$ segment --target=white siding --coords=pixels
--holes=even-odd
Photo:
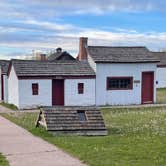
[[[34,79],[30,80],[32,79],[28,80],[19,80],[19,108],[32,108],[38,106],[51,106],[52,104],[52,80],[43,79]],[[32,83],[38,83],[39,91],[38,95],[32,95]]]
[[[6,102],[7,104],[8,100],[8,80],[7,75],[3,75],[3,79],[4,91],[4,102]]]
[[[94,71],[96,72],[96,64],[93,60],[89,54],[88,56],[88,60],[89,64]]]
[[[157,83],[158,81],[157,88],[165,88],[166,86],[166,67],[157,67],[156,77]]]
[[[65,105],[68,106],[82,106],[95,105],[95,79],[68,79],[66,80],[65,81]],[[84,93],[82,94],[78,94],[78,83],[84,83]]]
[[[19,107],[19,102],[18,97],[19,99],[18,88],[18,79],[17,77],[14,69],[12,65],[10,73],[8,80],[8,93],[9,91],[8,98],[8,102],[14,104]]]
[[[156,79],[156,64],[145,63],[139,64],[97,64],[96,79],[96,105],[124,105],[137,104],[141,104],[141,86],[142,72],[145,71],[154,71],[154,79],[155,81]],[[115,77],[120,76],[118,77],[125,76],[132,76],[134,81],[135,80],[139,80],[141,82],[139,83],[133,83],[133,89],[131,90],[106,90],[106,78],[108,77],[112,77],[116,76]],[[156,102],[156,85],[154,80],[154,102],[155,100]]]

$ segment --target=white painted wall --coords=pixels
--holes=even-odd
[[[166,86],[166,67],[157,67],[156,77],[156,81],[159,83],[155,86],[157,86],[157,88],[165,88]]]
[[[36,79],[34,80],[19,80],[19,108],[32,108],[38,106],[51,106],[52,104],[52,80],[46,80],[42,79],[38,80]],[[76,105],[78,106],[95,105],[95,79],[66,79],[64,83],[64,96],[65,106],[72,106]],[[32,95],[32,83],[38,83],[39,87],[39,95]],[[77,90],[78,83],[84,83],[84,94],[78,94],[78,88]]]
[[[65,106],[82,106],[95,105],[95,79],[69,79],[65,80]],[[78,83],[84,83],[84,93],[82,94],[78,94]]]
[[[96,64],[93,60],[89,54],[88,55],[88,62],[92,69],[96,72]]]
[[[7,104],[8,100],[8,80],[7,75],[3,75],[3,79],[4,91],[4,102],[6,102]]]
[[[142,72],[145,71],[154,71],[154,79],[155,81],[156,79],[156,64],[146,63],[137,63],[133,64],[97,64],[96,75],[96,105],[124,105],[137,104],[141,104],[141,86]],[[128,76],[133,77],[133,80],[140,80],[140,83],[133,83],[133,89],[131,90],[106,90],[106,78],[108,77],[112,77],[115,76]],[[154,102],[155,100],[156,102],[156,85],[154,80]]]
[[[19,108],[32,108],[38,106],[51,106],[52,104],[52,80],[48,79],[34,79],[30,80],[28,79],[26,80],[19,80]],[[32,95],[32,83],[38,83],[39,91],[38,95]]]
[[[9,91],[8,96],[8,103],[10,103],[15,104],[18,108],[19,106],[19,101],[18,86],[18,79],[17,77],[14,69],[12,65],[11,70],[8,80],[8,93]]]

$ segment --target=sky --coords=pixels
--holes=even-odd
[[[0,0],[0,59],[21,58],[31,55],[33,50],[40,51],[47,53],[54,50],[59,46],[70,53],[74,56],[76,56],[78,52],[79,37],[88,37],[88,44],[91,45],[118,46],[146,46],[151,50],[157,51],[166,49],[166,0]]]

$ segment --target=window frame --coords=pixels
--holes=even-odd
[[[106,82],[106,89],[109,90],[132,90],[133,88],[133,77],[129,76],[119,76],[117,77],[107,77]],[[129,87],[125,88],[110,88],[109,85],[109,80],[112,79],[130,79],[130,81],[131,83]]]
[[[78,94],[84,94],[84,83],[78,83],[77,86],[77,90]],[[80,86],[81,86],[81,87],[80,88]]]
[[[39,84],[37,83],[32,83],[32,95],[39,95]]]

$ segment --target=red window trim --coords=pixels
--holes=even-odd
[[[32,83],[32,95],[38,95],[39,88],[38,83]]]
[[[83,94],[84,92],[84,83],[78,83],[78,94]]]
[[[128,76],[130,77],[126,76],[121,76],[123,77],[119,76],[121,77],[117,76],[119,77],[107,77],[106,84],[107,91],[108,90],[132,90],[133,88],[133,77]],[[109,88],[109,84],[108,83],[109,79],[127,79],[125,78],[129,78],[131,82],[130,86],[127,88]]]

